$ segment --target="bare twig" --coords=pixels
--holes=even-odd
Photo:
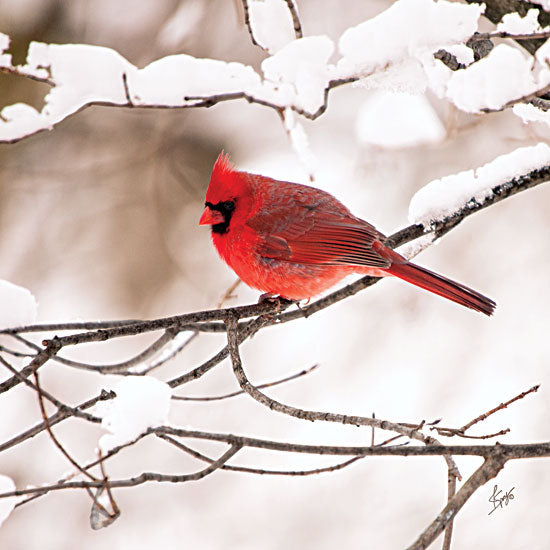
[[[39,381],[39,376],[37,371],[34,371],[33,375],[34,375],[36,387],[36,392],[40,409],[46,430],[51,439],[54,444],[73,466],[92,481],[96,481],[98,479],[91,474],[80,465],[68,452],[56,437],[53,432],[49,423],[43,399],[43,393]]]
[[[97,459],[83,466],[86,471],[98,465],[99,465],[103,476],[105,478],[103,467],[103,463],[110,458],[121,451],[121,450],[132,446],[142,439],[150,434],[146,432],[141,434],[131,441],[117,446],[113,448],[107,453],[101,456],[101,452]],[[43,486],[41,487],[37,487],[35,492],[28,498],[17,503],[15,507],[19,507],[33,500],[49,493],[51,489]],[[76,472],[73,472],[59,480],[54,489],[55,490],[61,488],[62,485],[75,477]],[[90,487],[85,486],[83,487],[89,491]]]
[[[550,37],[550,31],[545,31],[529,33],[512,33],[505,31],[493,31],[491,32],[481,33],[477,33],[472,36],[469,40],[473,41],[484,40],[495,38],[508,38],[517,41],[527,40],[542,39]]]
[[[206,362],[185,374],[168,381],[168,385],[173,388],[184,384],[199,378],[218,364],[229,355],[229,348],[226,346],[219,351],[219,352]],[[262,315],[246,324],[240,333],[239,338],[239,343],[250,337],[254,334],[270,321],[266,315]]]
[[[104,374],[128,374],[129,369],[138,365],[158,352],[178,334],[178,330],[171,328],[167,328],[164,333],[142,351],[129,359],[118,363],[97,365],[76,361],[61,357],[57,355],[53,357],[53,360],[64,365],[84,370],[95,371]],[[29,340],[20,336],[19,334],[9,334],[36,351],[43,349]]]
[[[56,355],[62,346],[54,339],[46,345],[44,349],[35,356],[26,367],[25,367],[16,375],[0,384],[0,394],[9,390],[36,371],[50,359]]]
[[[100,419],[77,408],[73,408],[60,401],[51,394],[43,389],[41,389],[41,396],[49,401],[60,410],[64,410],[69,411],[71,416],[80,417],[92,422],[100,422]],[[29,380],[25,378],[8,362],[0,355],[0,363],[13,373],[16,378],[17,378],[32,390],[38,393],[38,387]]]
[[[238,444],[230,446],[228,450],[206,468],[197,472],[189,474],[162,474],[154,472],[146,472],[131,478],[111,480],[108,482],[111,489],[116,488],[127,488],[137,486],[151,481],[163,483],[182,483],[190,481],[197,481],[219,469],[224,464],[242,448]],[[47,492],[59,490],[95,488],[100,488],[104,486],[104,480],[75,481],[64,482],[47,486],[19,490],[11,492],[1,493],[0,498],[6,498],[10,496],[18,496],[32,494],[39,492]]]
[[[234,397],[240,395],[245,394],[243,390],[237,391],[217,396],[198,397],[178,396],[172,396],[172,399],[186,401],[216,401]],[[272,387],[301,377],[308,374],[320,366],[317,364],[292,375],[267,383],[259,384],[256,388],[262,389],[268,387]]]
[[[314,469],[294,471],[274,470],[227,465],[221,466],[221,469],[231,471],[261,475],[297,476],[306,476],[332,472],[342,469],[352,464],[363,457],[357,456],[332,466]],[[211,463],[215,461],[193,449],[179,441],[171,437],[164,434],[157,434],[157,436],[175,446],[181,450],[200,460]]]
[[[457,435],[462,437],[474,439],[487,439],[508,433],[510,429],[504,429],[496,433],[488,435],[476,436],[466,435],[465,432],[477,423],[485,420],[490,416],[501,410],[505,409],[511,404],[523,398],[532,393],[537,392],[541,385],[536,385],[519,394],[507,401],[502,403],[472,420],[460,428],[449,428],[438,426],[431,427],[431,430],[435,430],[440,435],[450,437]]]
[[[89,400],[74,408],[64,407],[46,419],[50,427],[72,416],[76,416],[78,411],[82,411],[95,405],[97,402],[112,399],[117,396],[112,392],[102,391],[99,395]],[[33,437],[46,429],[46,420],[34,426],[1,444],[0,445],[0,453],[9,448],[13,447]],[[100,423],[100,419],[97,419],[91,415],[89,415],[88,421]]]
[[[104,461],[100,450],[98,455],[98,460],[102,476],[103,486],[97,490],[95,494],[87,487],[87,493],[91,496],[93,502],[90,514],[90,522],[92,529],[97,530],[111,525],[120,515],[120,510],[114,498],[110,489],[107,476],[104,467]],[[106,493],[111,507],[111,511],[109,511],[98,501],[104,490]]]
[[[221,308],[225,303],[228,300],[233,297],[234,297],[233,293],[242,282],[240,278],[237,278],[233,284],[228,288],[220,300],[217,305],[217,309]]]
[[[445,527],[444,540],[442,546],[442,550],[450,550],[454,523],[454,519],[450,519]],[[448,478],[447,495],[447,503],[449,504],[454,496],[456,492],[456,484],[457,478],[449,472]]]
[[[158,368],[172,359],[182,351],[201,334],[197,331],[193,331],[188,335],[187,339],[173,346],[169,351],[169,353],[163,352],[161,356],[151,361],[150,364],[145,367],[138,370],[136,369],[136,374],[144,375]],[[174,335],[173,339],[177,338],[181,331],[174,331]]]

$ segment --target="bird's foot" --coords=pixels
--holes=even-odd
[[[281,311],[282,300],[285,300],[281,296],[271,293],[264,293],[259,297],[258,302],[260,304],[272,304],[276,307],[274,313],[279,314]]]
[[[262,294],[261,294],[258,300],[258,303],[261,304],[266,302],[275,303],[280,301],[280,296],[277,295],[272,293],[264,293]]]
[[[289,305],[296,302],[294,300],[290,300],[279,295],[271,293],[264,293],[259,297],[258,302],[260,304],[270,303],[276,306],[274,313],[278,314]],[[282,308],[284,304],[285,308]]]

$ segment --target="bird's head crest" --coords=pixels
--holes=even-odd
[[[228,154],[222,150],[217,159],[213,168],[209,185],[206,195],[206,201],[214,204],[233,199],[237,196],[241,195],[246,186],[245,180],[243,178],[243,173],[237,171],[231,162]]]

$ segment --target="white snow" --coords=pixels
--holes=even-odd
[[[501,22],[496,26],[496,31],[501,32],[507,32],[511,34],[528,34],[543,31],[538,21],[539,9],[530,9],[523,18],[516,12],[505,14],[502,18]]]
[[[309,146],[309,140],[304,128],[303,125],[298,122],[296,113],[289,108],[284,110],[284,125],[290,137],[292,145],[297,154],[309,175],[311,180],[314,177],[317,165],[316,159]]]
[[[266,80],[272,83],[277,96],[284,101],[293,101],[298,107],[310,112],[315,112],[324,102],[324,91],[331,78],[331,68],[328,61],[334,50],[334,43],[326,36],[312,36],[292,41],[274,55],[264,60],[261,66]]]
[[[24,103],[16,103],[5,107],[0,112],[0,139],[10,139],[19,135],[29,135],[46,128],[51,130],[51,125],[46,122],[44,117],[33,107]]]
[[[0,33],[0,51],[3,52],[7,49],[9,48],[10,42],[10,37],[4,33]]]
[[[411,260],[424,250],[430,247],[430,246],[437,245],[439,241],[434,241],[434,233],[427,233],[410,242],[404,244],[397,248],[396,251],[407,259]]]
[[[7,518],[8,518],[17,502],[17,497],[9,497],[0,499],[0,527]],[[13,481],[10,477],[0,474],[0,493],[5,493],[14,491],[16,489],[15,485]]]
[[[484,12],[484,5],[475,4],[465,5],[443,1],[436,2],[432,0],[398,0],[389,8],[377,16],[345,31],[339,41],[339,50],[343,58],[338,64],[342,73],[361,73],[366,74],[392,63],[408,58],[422,56],[428,50],[431,54],[441,48],[467,40],[477,29],[478,18]]]
[[[535,122],[542,122],[550,125],[550,111],[545,111],[534,106],[534,105],[526,103],[521,103],[513,106],[513,113],[520,117],[524,123]]]
[[[464,44],[456,44],[445,47],[445,50],[456,57],[457,61],[460,63],[467,65],[471,64],[474,60],[473,50]]]
[[[454,71],[450,77],[447,88],[447,97],[459,108],[467,112],[478,112],[483,108],[499,109],[508,102],[517,99],[534,92],[540,87],[541,83],[536,81],[531,71],[532,63],[522,52],[515,48],[506,44],[499,44],[492,50],[488,56],[462,70]],[[543,78],[548,79],[548,74]]]
[[[432,55],[441,47],[454,54],[461,63],[471,63],[473,53],[462,44],[477,30],[479,17],[484,11],[484,4],[465,5],[444,0],[399,0],[377,16],[344,31],[338,42],[340,58],[335,65],[329,61],[335,50],[333,40],[324,35],[295,39],[290,11],[283,0],[249,0],[250,15],[255,37],[274,54],[262,61],[263,78],[250,66],[235,62],[196,58],[185,54],[167,56],[138,69],[113,49],[79,44],[56,45],[32,42],[29,47],[26,65],[13,67],[10,54],[2,54],[9,45],[9,37],[0,33],[0,66],[20,74],[50,81],[52,86],[41,112],[21,103],[5,107],[0,114],[0,141],[11,141],[49,128],[90,103],[98,102],[115,105],[126,105],[129,96],[136,106],[176,106],[196,105],[197,99],[229,94],[242,94],[284,108],[292,106],[299,112],[315,113],[324,104],[325,90],[331,80],[360,76],[357,85],[397,92],[423,93],[428,86],[439,96],[450,100],[466,112],[477,112],[484,108],[494,109],[543,87],[550,81],[545,47],[537,58],[540,64],[534,73],[531,61],[518,49],[502,44],[496,47],[488,57],[463,70],[453,72]],[[185,37],[202,15],[201,10],[193,2],[187,11],[181,7],[166,25],[158,39],[173,43]],[[502,25],[533,27],[536,10],[532,10],[524,19],[506,19]],[[408,136],[403,139],[405,144],[426,138],[425,133],[438,134],[437,123],[432,123],[422,136]],[[399,136],[392,138],[399,147]]]
[[[250,66],[235,62],[228,63],[212,59],[201,59],[182,54],[165,57],[153,62],[142,69],[127,73],[129,89],[133,103],[140,105],[154,104],[163,105],[182,105],[186,103],[183,97],[207,97],[213,95],[238,92],[259,86],[261,82],[260,77]]]
[[[99,443],[100,450],[105,453],[115,447],[133,440],[149,428],[161,425],[167,422],[170,405],[171,389],[167,384],[149,376],[131,376],[127,377],[116,377],[119,381],[109,388],[116,392],[117,397],[111,400],[98,403],[94,408],[94,413],[102,418],[102,426],[112,433],[101,436]]]
[[[253,35],[257,43],[272,54],[275,53],[295,38],[292,18],[289,10],[286,4],[283,0],[249,0],[248,4],[250,21]]]
[[[22,287],[4,280],[0,280],[0,328],[12,328],[35,323],[37,313],[37,304],[36,300],[30,291]]]
[[[360,142],[385,148],[403,148],[439,142],[445,137],[445,130],[439,118],[424,95],[414,95],[406,93],[390,93],[375,93],[365,101],[358,113],[356,127],[357,134]]]
[[[250,66],[210,59],[198,59],[184,54],[164,57],[139,70],[118,53],[110,48],[77,44],[60,45],[30,42],[26,65],[12,67],[10,54],[0,55],[0,65],[16,71],[20,74],[53,81],[52,90],[44,97],[45,105],[40,113],[28,105],[16,104],[3,109],[0,121],[0,141],[8,141],[29,135],[43,129],[48,129],[91,102],[102,102],[117,105],[127,104],[127,99],[123,76],[127,78],[128,91],[133,102],[138,105],[182,106],[188,103],[184,96],[207,96],[253,90],[261,86],[261,78]],[[5,35],[0,35],[0,52],[9,46],[9,38]]]
[[[550,147],[543,142],[535,146],[519,148],[512,152],[498,157],[491,162],[475,170],[469,170],[432,181],[422,188],[412,197],[409,207],[409,222],[414,223],[421,223],[427,227],[435,220],[441,220],[457,212],[472,199],[481,202],[492,195],[492,188],[535,169],[550,165]]]
[[[44,99],[45,104],[40,114],[29,105],[18,104],[3,108],[2,117],[6,120],[0,120],[0,140],[8,140],[28,135],[42,129],[49,129],[55,124],[89,103],[96,101],[107,101],[114,104],[124,104],[126,100],[122,77],[125,70],[130,70],[133,66],[114,50],[102,47],[77,44],[60,45],[32,42],[29,46],[26,64],[15,68],[11,64],[11,55],[0,55],[0,66],[16,70],[19,74],[32,76],[41,79],[50,79],[54,84]],[[6,41],[4,37],[0,42],[0,49],[5,51]]]
[[[52,78],[56,85],[45,98],[46,104],[43,113],[52,122],[56,122],[90,102],[103,100],[107,97],[112,103],[123,104],[126,100],[122,79],[122,75],[125,70],[131,70],[133,66],[114,50],[97,46],[77,44],[66,44],[62,45],[31,42],[28,52],[26,69],[33,73],[42,68],[48,68]]]

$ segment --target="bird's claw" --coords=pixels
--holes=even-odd
[[[264,293],[259,297],[258,302],[260,304],[270,303],[276,306],[274,314],[279,314],[283,309],[282,305],[285,305],[285,309],[289,304],[297,302],[294,300],[290,300],[279,295],[271,293]]]

